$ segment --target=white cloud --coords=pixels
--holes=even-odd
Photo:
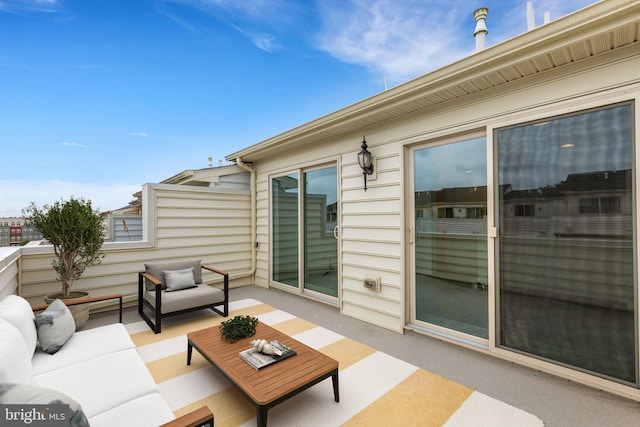
[[[0,11],[11,12],[29,11],[38,12],[54,12],[61,8],[61,0],[11,0],[9,1],[0,1]]]
[[[362,65],[376,74],[387,76],[390,81],[398,82],[420,75],[444,65],[471,53],[474,42],[469,33],[472,29],[461,34],[460,22],[467,21],[466,16],[470,12],[468,2],[444,1],[427,2],[380,0],[373,1],[353,0],[338,8],[335,2],[324,3],[320,10],[322,29],[318,39],[319,47],[344,62]],[[466,43],[460,43],[462,38],[468,39]]]
[[[308,11],[309,5],[287,0],[254,0],[248,1],[226,0],[163,0],[168,5],[172,3],[184,4],[204,12],[226,23],[252,42],[256,47],[267,52],[273,52],[281,47],[278,38],[284,33],[290,34],[293,27],[298,21],[300,16]],[[176,13],[168,12],[166,7],[159,2],[158,11],[183,26],[190,29]]]
[[[434,70],[461,59],[475,52],[473,11],[486,3],[490,10],[487,22],[489,30],[488,46],[499,43],[526,30],[526,0],[513,6],[508,2],[498,2],[500,12],[491,13],[493,3],[462,0],[399,1],[395,0],[335,0],[320,2],[318,9],[322,27],[317,39],[319,48],[343,62],[362,65],[375,74],[387,76],[390,82],[398,83]],[[538,25],[542,25],[543,11],[550,11],[552,20],[596,2],[596,0],[568,0],[561,2],[554,0],[534,1]]]
[[[129,135],[133,136],[142,137],[149,137],[149,134],[146,132],[129,132]]]
[[[233,27],[245,37],[249,39],[254,45],[260,49],[271,53],[279,47],[276,41],[276,37],[270,34],[262,32],[257,33],[249,31],[243,29],[238,26]]]
[[[80,147],[86,147],[83,145],[78,143],[70,142],[64,142],[61,144],[65,146]]]
[[[90,200],[94,208],[102,212],[123,207],[133,200],[133,194],[141,190],[141,186],[129,185],[109,185],[104,183],[74,182],[47,180],[0,180],[0,217],[11,216],[22,216],[22,210],[33,202],[41,207],[46,204],[51,204],[62,199],[68,200],[71,196],[84,198]]]

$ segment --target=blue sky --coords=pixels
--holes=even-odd
[[[471,0],[296,0],[0,0],[0,134],[2,163],[0,167],[0,216],[18,216],[31,201],[41,205],[72,196],[88,198],[101,212],[125,206],[144,183],[161,181],[186,169],[206,168],[210,156],[216,165],[226,155],[381,92],[386,80],[389,88],[473,54],[475,48],[473,11],[479,7],[489,7],[487,47],[526,31],[526,1]],[[535,0],[536,24],[542,25],[545,10],[555,19],[597,2],[593,0]]]

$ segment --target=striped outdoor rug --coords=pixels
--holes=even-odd
[[[478,426],[500,426],[537,427],[545,425],[540,419],[519,409],[419,368],[367,346],[253,299],[244,299],[230,304],[230,318],[237,315],[250,315],[339,361],[340,371],[340,403],[334,402],[331,379],[327,379],[270,410],[268,414],[268,423],[272,426]],[[220,324],[223,318],[203,310],[187,321],[164,326],[162,333],[154,335],[143,321],[125,325],[165,399],[177,416],[207,404],[214,414],[216,427],[255,426],[255,408],[243,398],[231,384],[194,351],[191,366],[186,366],[186,332]]]

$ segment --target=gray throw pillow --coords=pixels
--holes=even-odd
[[[6,410],[33,410],[35,405],[43,406],[42,410],[45,410],[53,415],[59,414],[58,410],[64,412],[65,417],[70,427],[89,427],[89,423],[87,418],[80,405],[74,400],[60,391],[52,389],[30,385],[5,383],[0,385],[0,406],[5,406]],[[22,425],[22,422],[15,425]],[[60,405],[59,407],[53,405]]]
[[[166,289],[166,283],[163,271],[168,271],[185,269],[193,267],[193,272],[196,284],[199,284],[203,282],[202,277],[201,260],[188,260],[184,261],[175,261],[152,263],[145,264],[145,272],[150,274],[160,281],[162,290]],[[148,291],[155,291],[155,286],[145,279],[146,285]]]
[[[193,267],[185,269],[177,270],[163,271],[164,276],[166,284],[166,291],[168,292],[181,290],[195,287],[197,286],[195,280],[194,275],[194,271]]]
[[[42,350],[50,354],[55,354],[67,341],[75,333],[75,323],[72,314],[62,300],[56,299],[45,311],[35,316],[35,321],[39,343]]]

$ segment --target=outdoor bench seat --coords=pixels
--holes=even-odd
[[[174,261],[145,264],[145,270],[138,273],[138,313],[155,333],[160,333],[163,318],[197,310],[210,309],[224,317],[228,317],[229,291],[229,281],[227,272],[208,266],[202,265],[200,260],[190,260],[186,261]],[[219,289],[202,282],[202,271],[218,274],[223,277],[223,289]],[[151,316],[146,313],[145,309],[151,312]]]
[[[44,311],[42,319],[36,321],[33,309],[27,300],[19,296],[10,294],[0,300],[0,406],[16,405],[16,410],[35,411],[35,405],[50,405],[46,412],[57,413],[62,405],[68,406],[69,425],[89,425],[93,427],[106,427],[121,426],[140,427],[213,426],[213,415],[206,405],[177,418],[169,404],[160,393],[159,389],[124,325],[120,323],[112,324],[75,332],[75,324],[69,310],[57,300],[52,304],[56,310]],[[4,410],[0,416],[0,426],[9,416]],[[50,346],[51,340],[58,342],[54,349]],[[92,301],[101,299],[95,296]]]

